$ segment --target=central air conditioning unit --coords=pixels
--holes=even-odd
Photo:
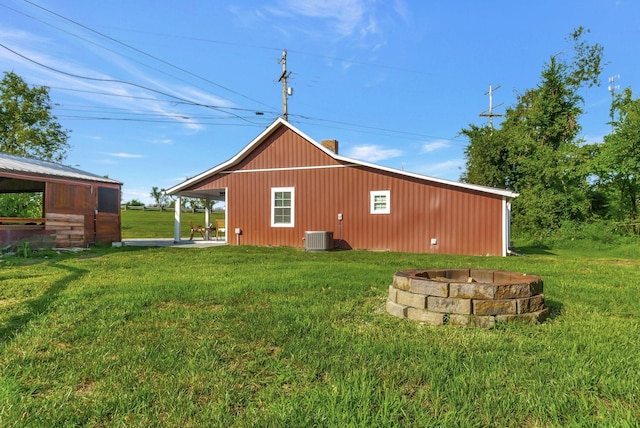
[[[305,251],[324,251],[331,250],[334,248],[333,231],[305,231]]]

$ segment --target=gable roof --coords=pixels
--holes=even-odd
[[[40,176],[50,176],[58,178],[70,179],[118,184],[122,184],[121,182],[74,168],[53,162],[23,157],[0,152],[0,175],[4,172],[10,172],[22,174],[28,174]]]
[[[500,196],[512,199],[518,196],[518,193],[507,190],[488,187],[464,183],[432,177],[386,167],[350,158],[339,155],[328,149],[314,140],[282,118],[278,118],[237,154],[229,160],[199,174],[167,190],[166,194],[176,194],[198,182],[236,165],[244,159],[278,128],[284,126],[296,133],[335,160],[356,166],[361,166],[435,183],[443,184],[451,186]]]

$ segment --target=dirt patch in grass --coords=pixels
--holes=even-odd
[[[640,260],[594,260],[589,262],[592,262],[590,263],[605,265],[610,265],[629,266],[640,265]]]
[[[212,304],[193,302],[184,302],[168,301],[164,301],[156,305],[157,310],[192,309],[213,311],[211,312],[223,310],[224,305],[216,304]]]

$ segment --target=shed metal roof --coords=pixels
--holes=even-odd
[[[108,178],[84,171],[68,166],[52,162],[41,160],[22,157],[5,153],[0,153],[0,176],[3,171],[24,174],[31,174],[39,176],[51,176],[60,178],[109,183],[123,185],[119,181]]]

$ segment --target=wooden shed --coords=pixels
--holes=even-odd
[[[42,198],[42,214],[38,217],[0,217],[0,248],[10,247],[25,241],[36,247],[83,247],[91,244],[119,242],[121,238],[121,225],[120,204],[122,183],[109,178],[103,177],[60,164],[0,153],[0,194],[15,193],[25,193],[35,195]]]
[[[223,201],[226,205],[226,239],[229,244],[303,247],[309,250],[337,248],[399,251],[404,252],[485,255],[507,255],[509,250],[511,201],[518,195],[510,191],[450,181],[402,171],[344,157],[338,154],[338,141],[329,140],[318,143],[282,119],[277,119],[233,158],[167,190],[170,195],[204,198],[208,210],[212,201]],[[175,212],[175,241],[179,240],[180,209]]]

